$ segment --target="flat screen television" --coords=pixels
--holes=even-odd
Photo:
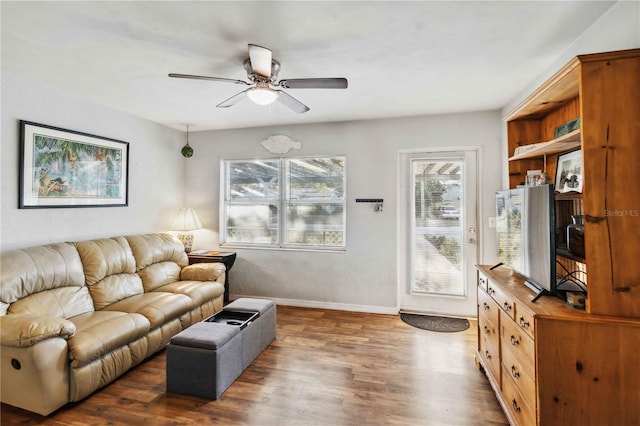
[[[546,294],[560,296],[556,288],[555,249],[555,235],[554,190],[552,185],[524,187],[496,192],[496,237],[497,255],[499,262],[515,270],[526,278],[525,284],[536,293],[533,301]]]

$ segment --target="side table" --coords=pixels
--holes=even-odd
[[[223,300],[226,305],[229,301],[229,273],[236,259],[236,253],[234,252],[212,251],[202,250],[199,250],[188,253],[189,264],[200,263],[222,263],[226,266],[225,281],[225,286]]]

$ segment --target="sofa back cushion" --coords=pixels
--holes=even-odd
[[[183,267],[188,265],[188,258],[184,250],[184,246],[177,238],[170,234],[162,233],[149,234],[130,236],[126,237],[132,250],[136,263],[136,269],[142,280],[145,291],[151,291],[166,284],[180,280],[180,272]]]
[[[82,263],[76,248],[70,243],[57,243],[18,250],[10,251],[2,254],[0,269],[0,314],[23,313],[45,315],[63,318],[67,318],[94,310],[93,303],[86,286]]]
[[[108,238],[77,242],[75,244],[83,264],[85,277],[96,311],[131,296],[143,293],[141,278],[135,273],[135,260],[127,240],[123,237]]]

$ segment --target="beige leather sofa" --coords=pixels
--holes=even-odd
[[[190,266],[182,244],[170,234],[147,234],[68,243],[51,244],[3,253],[1,262],[0,297],[0,373],[2,402],[44,415],[48,414],[71,401],[78,401],[111,382],[146,358],[165,347],[173,336],[192,324],[208,317],[222,309],[225,267],[220,263],[201,263]]]

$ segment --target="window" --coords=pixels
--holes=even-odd
[[[311,158],[292,158],[257,160],[222,160],[221,238],[223,244],[296,248],[345,249],[345,188],[346,184],[345,157],[315,157]]]

